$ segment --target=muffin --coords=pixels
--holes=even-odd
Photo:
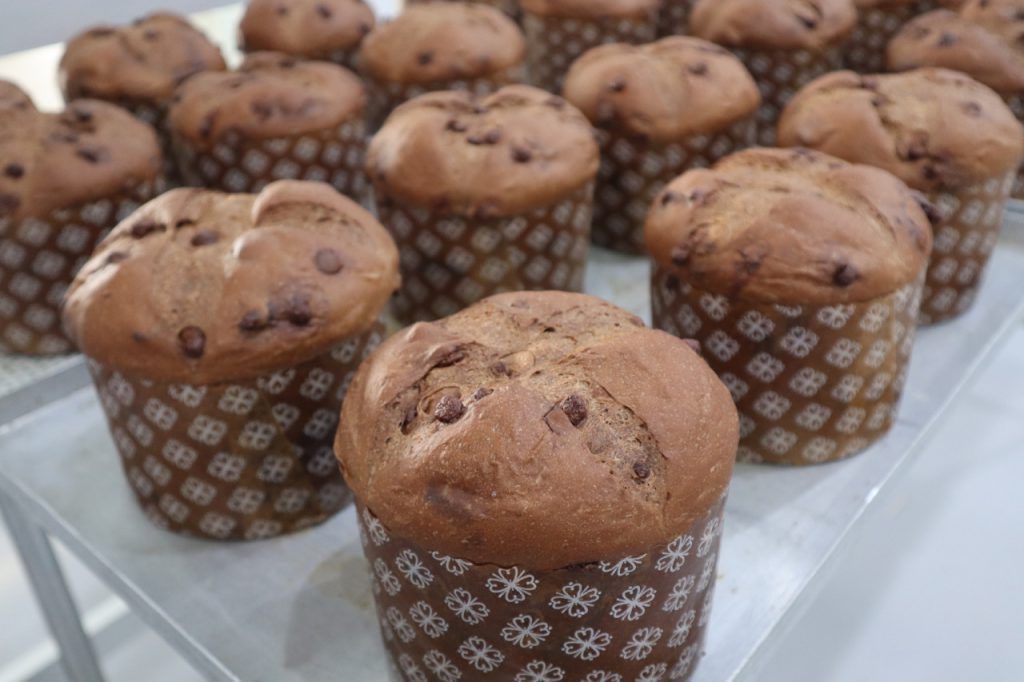
[[[329,61],[350,68],[355,68],[355,58],[362,40],[374,28],[375,20],[372,8],[362,0],[250,0],[239,26],[239,45],[245,52],[273,51],[305,59]]]
[[[438,323],[419,323],[389,340],[359,370],[344,405],[335,449],[355,499],[385,646],[403,680],[443,679],[558,680],[687,680],[699,658],[710,610],[725,494],[736,450],[737,417],[727,391],[693,349],[672,336],[645,328],[639,319],[601,300],[577,294],[534,292],[497,295]]]
[[[170,136],[166,128],[166,114],[176,87],[192,75],[205,71],[223,71],[226,66],[219,49],[185,19],[175,14],[161,12],[149,15],[126,26],[101,26],[87,30],[69,40],[59,66],[59,80],[65,99],[92,98],[109,101],[125,108],[156,129],[162,141],[166,175],[173,184],[179,182],[170,148]]]
[[[690,171],[671,183],[653,205],[646,226],[647,245],[656,263],[651,282],[654,327],[700,340],[707,361],[730,390],[740,412],[740,458],[745,461],[802,466],[852,456],[884,435],[894,422],[913,343],[923,278],[931,245],[931,231],[926,214],[911,191],[893,175],[873,167],[850,164],[811,150],[752,149],[729,156],[710,169]]]
[[[922,67],[942,67],[962,72],[998,92],[1020,121],[1024,121],[1024,47],[1021,42],[1023,25],[1018,16],[1024,16],[1024,1],[988,0],[984,2],[969,2],[963,7],[962,16],[943,11],[929,13],[908,24],[891,42],[888,49],[888,66],[891,71],[902,71]],[[1024,172],[1016,178],[1012,196],[1024,200]]]
[[[696,0],[662,0],[658,23],[658,36],[684,35],[688,33],[689,16]]]
[[[258,539],[295,531],[327,519],[350,500],[330,450],[341,402],[355,367],[381,340],[380,310],[397,284],[397,251],[384,230],[368,213],[321,182],[278,181],[255,196],[194,189],[175,189],[150,202],[116,227],[72,283],[64,314],[67,328],[86,356],[130,485],[149,519],[171,531],[213,539]]]
[[[349,71],[330,62],[302,61],[283,55],[265,52],[249,54],[237,72],[204,73],[194,77],[179,89],[168,118],[180,171],[188,184],[231,192],[257,192],[275,179],[297,179],[327,182],[342,193],[358,201],[365,201],[367,185],[362,169],[366,147],[364,113],[367,98],[361,81]]]
[[[885,70],[885,56],[887,44],[903,25],[917,15],[933,10],[941,6],[940,0],[854,0],[859,14],[858,23],[845,49],[843,63],[846,68],[861,73],[877,73]]]
[[[650,42],[656,38],[661,0],[603,0],[597,3],[586,0],[520,0],[527,43],[527,65],[531,84],[555,93],[561,91],[565,75],[572,63],[585,51],[600,44],[621,42],[639,44]]]
[[[592,237],[595,244],[630,253],[643,253],[643,222],[649,205],[666,184],[688,168],[708,166],[727,154],[754,144],[755,115],[760,103],[759,89],[740,60],[722,48],[702,40],[688,37],[672,37],[642,46],[612,44],[591,49],[573,64],[566,79],[564,97],[581,110],[598,130],[602,161],[596,189]]]
[[[995,92],[962,74],[941,69],[923,69],[899,74],[862,77],[847,71],[831,74],[816,81],[798,94],[786,111],[779,125],[779,144],[811,147],[853,162],[874,165],[892,172],[914,189],[924,193],[935,208],[935,242],[921,306],[921,321],[929,324],[961,315],[973,302],[1000,229],[1006,202],[1024,150],[1024,130]]]
[[[501,11],[483,4],[439,2],[408,7],[394,20],[380,26],[367,37],[360,54],[361,64],[370,92],[369,126],[375,131],[391,111],[403,102],[430,91],[465,90],[483,96],[505,85],[522,81],[525,75],[524,68],[525,41],[517,25]]]
[[[434,319],[450,314],[495,292],[532,289],[554,289],[578,291],[582,288],[590,235],[594,185],[600,154],[589,123],[580,112],[560,98],[529,86],[513,85],[481,99],[465,92],[428,93],[397,108],[370,144],[366,169],[373,185],[380,221],[389,229],[400,247],[403,285],[393,301],[393,310],[402,322]]]
[[[12,83],[0,80],[0,351],[36,355],[68,353],[73,347],[60,325],[59,310],[67,286],[100,239],[122,218],[163,189],[162,158],[155,130],[118,106],[95,100],[75,100],[60,114],[38,112],[27,95]]]
[[[763,99],[758,114],[757,140],[764,145],[774,145],[776,123],[783,108],[795,92],[812,79],[837,68],[841,62],[841,46],[856,25],[857,13],[852,0],[822,0],[816,3],[794,2],[787,0],[697,0],[690,17],[690,29],[694,36],[725,46],[742,59],[758,83]]]

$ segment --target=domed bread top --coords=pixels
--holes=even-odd
[[[857,12],[851,0],[697,0],[690,17],[690,30],[692,35],[726,46],[743,48],[821,51],[830,46],[838,44],[857,24]]]
[[[384,229],[369,213],[325,184],[296,181],[277,181],[257,195],[221,193],[197,189],[176,189],[146,204],[111,233],[76,278],[68,293],[64,316],[66,328],[87,356],[131,375],[156,381],[206,384],[250,378],[299,364],[326,352],[345,339],[369,330],[398,284],[396,247]]]
[[[525,51],[525,40],[517,25],[502,11],[485,5],[443,2],[409,6],[395,19],[376,28],[364,41],[360,53],[361,65],[368,75],[379,81],[407,84],[418,84],[484,77],[501,73],[522,63]]]
[[[576,18],[635,17],[643,16],[659,8],[661,0],[520,0],[519,4],[525,12],[547,17]]]
[[[0,224],[6,219],[16,221],[28,217],[45,218],[53,211],[119,195],[160,176],[162,158],[156,134],[151,127],[124,110],[109,103],[92,100],[74,100],[63,113],[58,114],[38,112],[29,99],[14,86],[0,82]]]
[[[480,218],[516,215],[561,199],[595,179],[600,155],[589,122],[579,111],[560,98],[531,86],[513,85],[482,98],[455,91],[428,93],[404,104],[394,111],[369,145],[367,169],[378,196]]]
[[[593,48],[576,60],[565,79],[564,95],[568,101],[579,108],[596,126],[618,130],[625,134],[642,136],[658,142],[677,142],[694,135],[717,132],[754,114],[760,103],[760,95],[756,84],[741,61],[723,48],[703,40],[686,37],[671,37],[645,45],[611,44]]]
[[[809,147],[855,163],[862,163],[884,168],[914,188],[925,191],[962,187],[1002,175],[1017,167],[1024,152],[1024,130],[1002,99],[989,88],[960,73],[942,69],[921,69],[892,75],[860,76],[848,71],[827,74],[809,84],[795,96],[782,115],[779,126],[779,145]]]
[[[710,169],[691,170],[671,183],[653,204],[644,229],[647,246],[657,262],[697,288],[733,298],[765,303],[828,305],[868,300],[889,294],[920,276],[931,250],[931,232],[927,216],[910,190],[894,176],[878,168],[850,164],[811,150],[751,149],[727,157]]]
[[[589,296],[556,292],[518,292],[494,296],[437,323],[418,323],[390,339],[361,366],[345,400],[335,450],[354,495],[393,533],[428,548],[477,563],[522,566],[545,570],[646,552],[685,531],[721,498],[730,477],[738,441],[737,415],[729,393],[702,359],[682,339],[643,327],[641,320],[610,304]]]
[[[327,58],[339,51],[351,51],[356,49],[362,40],[373,28],[375,21],[373,10],[362,0],[250,0],[239,27],[240,42],[245,50],[252,51],[269,50],[310,58]]]
[[[890,42],[887,51],[888,70],[901,71],[926,66],[947,68],[963,72],[1001,93],[1017,94],[1024,90],[1024,43],[1020,42],[1024,34],[1024,21],[1007,15],[1007,5],[1016,5],[1016,11],[1024,13],[1024,3],[1000,3],[990,0],[991,4],[983,8],[970,5],[964,8],[965,18],[943,9],[922,15],[907,23]]]
[[[218,48],[183,18],[170,13],[155,13],[124,27],[102,26],[85,31],[69,41],[60,63],[59,79],[65,98],[94,97],[102,99],[124,99],[164,104],[172,97],[174,89],[187,78],[199,72],[224,70],[226,66]]]
[[[365,106],[366,96],[361,81],[347,69],[329,62],[300,60],[277,53],[258,52],[249,54],[237,72],[204,73],[193,77],[179,89],[169,114],[170,124],[174,132],[200,147],[210,147],[226,133],[233,131],[252,138],[271,138],[327,129],[360,115]]]

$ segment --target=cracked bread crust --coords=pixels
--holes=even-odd
[[[478,563],[551,569],[642,552],[682,532],[721,498],[730,477],[738,436],[737,416],[729,393],[702,359],[683,340],[644,327],[638,318],[594,297],[558,292],[523,292],[497,295],[441,321],[414,325],[386,342],[362,367],[349,389],[335,447],[348,483],[358,498],[395,534],[430,548]]]
[[[848,71],[829,74],[817,79],[798,92],[779,119],[779,145],[809,147],[854,163],[863,163],[886,169],[915,189],[927,192],[960,187],[1003,175],[1019,165],[1024,150],[1024,130],[1004,101],[991,89],[963,74],[943,69],[922,69],[891,75],[861,76]]]

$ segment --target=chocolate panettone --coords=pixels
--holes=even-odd
[[[239,26],[239,43],[244,52],[273,51],[308,59],[331,61],[353,69],[356,55],[363,39],[375,26],[374,10],[364,0],[250,0]]]
[[[521,82],[525,76],[524,64],[525,44],[523,36],[517,25],[501,11],[486,5],[461,2],[439,2],[408,7],[392,21],[382,25],[367,37],[360,54],[361,68],[367,79],[371,98],[370,123],[376,130],[390,112],[403,102],[430,91],[463,90],[482,96],[511,83]]]
[[[580,112],[560,98],[530,86],[508,86],[482,99],[463,92],[428,93],[397,108],[370,144],[366,169],[374,186],[379,216],[398,242],[402,256],[403,287],[394,301],[395,312],[405,321],[436,318],[452,313],[495,292],[529,289],[581,290],[589,241],[594,180],[598,169],[599,153],[590,124]]]
[[[931,233],[927,217],[912,192],[889,172],[867,166],[853,165],[811,150],[753,149],[727,157],[710,169],[690,171],[671,183],[655,201],[646,224],[647,246],[655,260],[652,294],[655,327],[700,339],[707,360],[730,389],[741,413],[741,459],[789,464],[822,462],[853,455],[883,435],[893,423],[912,344],[924,272],[931,246]]]
[[[67,101],[79,98],[101,99],[120,105],[155,127],[163,142],[167,173],[173,181],[178,181],[172,161],[169,135],[166,130],[166,112],[177,86],[190,77],[204,71],[223,71],[226,66],[219,49],[183,17],[170,13],[161,12],[151,14],[125,26],[100,26],[86,30],[69,40],[59,66],[60,86]]]
[[[783,107],[797,90],[812,79],[841,65],[841,46],[856,25],[857,12],[852,0],[823,0],[812,3],[787,0],[696,0],[690,19],[690,30],[693,36],[722,45],[741,58],[759,85],[763,102],[758,113],[758,142],[769,146],[774,143],[775,125]]]
[[[69,291],[64,316],[67,328],[86,355],[128,479],[147,515],[160,525],[179,532],[220,539],[262,538],[303,528],[338,511],[349,498],[330,456],[336,418],[351,372],[380,339],[379,313],[397,284],[397,249],[371,215],[323,183],[280,181],[257,194],[225,194],[198,189],[172,190],[138,210],[112,232],[79,274]]]
[[[966,310],[975,298],[986,264],[997,239],[1005,204],[1024,150],[1024,130],[996,93],[961,73],[940,69],[924,69],[898,74],[862,77],[847,71],[831,74],[812,83],[795,97],[779,122],[780,144],[811,147],[853,162],[870,164],[891,171],[913,188],[926,194],[936,209],[935,248],[925,287],[921,318],[930,323],[950,318]]]
[[[348,70],[330,62],[304,61],[276,53],[250,53],[236,72],[205,73],[192,78],[178,92],[169,117],[179,169],[189,184],[233,192],[256,192],[274,180],[295,179],[329,182],[340,192],[358,201],[365,200],[366,181],[362,169],[365,152],[365,91],[359,79]]]
[[[640,46],[619,43],[592,48],[573,64],[566,79],[564,94],[568,101],[580,109],[597,128],[602,149],[602,163],[595,195],[593,242],[620,251],[643,253],[643,220],[653,199],[670,180],[689,168],[710,165],[727,154],[750,146],[754,141],[754,115],[761,101],[757,86],[740,60],[724,49],[700,39],[679,36]]]
[[[430,669],[444,659],[470,680],[485,672],[500,680],[542,670],[565,679],[580,679],[609,668],[630,679],[672,667],[674,679],[686,679],[695,664],[708,614],[722,502],[736,449],[737,417],[726,390],[697,354],[678,338],[645,328],[640,320],[613,305],[585,295],[550,292],[520,292],[492,297],[442,321],[415,325],[387,341],[357,373],[342,412],[336,451],[357,501],[386,646],[406,679],[417,679],[412,669]]]
[[[12,83],[0,81],[0,351],[45,355],[70,351],[73,347],[60,326],[59,310],[66,287],[99,240],[122,218],[163,189],[161,153],[155,130],[119,107],[96,100],[75,100],[60,114],[38,112],[27,95]]]

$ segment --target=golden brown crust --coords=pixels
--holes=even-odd
[[[330,128],[361,114],[366,105],[366,95],[361,81],[347,69],[332,63],[319,61],[302,61],[279,53],[259,52],[249,54],[237,72],[204,73],[192,78],[179,89],[169,113],[169,122],[173,131],[198,147],[210,147],[228,131],[237,131],[250,138],[269,138],[294,135]]]
[[[690,30],[693,35],[725,46],[764,49],[802,49],[821,51],[840,42],[856,25],[857,13],[852,0],[697,0],[690,17]]]
[[[833,304],[868,300],[891,293],[921,275],[931,249],[931,232],[927,217],[909,189],[889,172],[867,166],[854,165],[811,150],[751,149],[727,157],[710,169],[691,170],[670,183],[653,205],[645,226],[646,245],[657,262],[700,289],[742,300],[793,305],[808,304]]]
[[[366,211],[325,184],[295,181],[275,181],[258,195],[221,193],[197,189],[175,189],[148,203],[114,229],[77,276],[68,293],[64,316],[66,327],[86,355],[126,373],[150,380],[204,384],[248,378],[293,366],[320,355],[347,338],[370,329],[397,284],[397,249],[383,227]]]
[[[828,74],[810,83],[796,95],[785,110],[779,124],[779,145],[813,148],[854,163],[863,163],[887,169],[915,189],[930,191],[959,188],[1004,175],[1018,165],[1024,152],[1024,130],[1001,98],[989,88],[960,73],[941,69],[922,69],[896,74],[861,77],[849,71]]]
[[[200,32],[180,16],[162,12],[149,15],[127,26],[99,26],[81,33],[69,41],[60,63],[59,79],[65,99],[92,97],[103,99],[125,99],[165,105],[171,98],[176,87],[187,78],[199,72],[224,70],[226,66],[219,49]]]
[[[403,84],[418,84],[448,81],[466,78],[478,78],[501,73],[522,63],[525,51],[525,40],[517,25],[500,10],[486,5],[444,2],[409,6],[395,20],[381,25],[366,38],[360,52],[361,67],[375,80]]]
[[[537,15],[550,17],[577,18],[632,17],[646,14],[657,9],[660,4],[660,0],[520,0],[519,4],[524,11]]]
[[[429,93],[409,101],[394,111],[370,144],[366,168],[379,197],[387,197],[415,205],[467,215],[490,217],[516,215],[566,197],[595,179],[600,154],[589,123],[579,111],[560,98],[531,86],[513,85],[482,98],[455,91]]]
[[[761,103],[760,95],[756,84],[741,61],[723,48],[700,39],[678,36],[639,46],[619,43],[596,47],[583,54],[570,68],[564,87],[564,97],[577,107],[598,127],[614,129],[628,135],[639,135],[658,142],[676,142],[697,134],[717,132],[752,115]]]
[[[1014,18],[1011,7],[1018,12],[1024,11],[1024,3],[997,3],[993,3],[985,8],[964,7],[964,18],[946,10],[939,10],[922,15],[907,23],[890,42],[887,51],[888,68],[892,71],[902,71],[922,67],[941,67],[963,72],[1003,94],[1018,94],[1024,90],[1024,45],[1020,42],[1024,32],[1024,22]]]
[[[16,86],[0,81],[0,219],[9,218],[15,221],[29,217],[47,217],[52,211],[117,195],[160,177],[162,158],[156,134],[152,128],[119,107],[96,100],[75,100],[60,114],[39,112]]]
[[[394,533],[428,547],[478,563],[550,569],[642,552],[671,539],[712,507],[726,490],[738,439],[737,415],[728,392],[707,366],[681,339],[643,327],[641,320],[602,300],[578,294],[535,292],[497,295],[440,322],[416,324],[386,342],[359,370],[344,405],[335,450],[352,491]]]
[[[338,52],[353,52],[373,28],[375,21],[373,10],[362,0],[250,0],[239,27],[239,35],[242,48],[248,51],[274,51],[312,59],[326,59]]]

